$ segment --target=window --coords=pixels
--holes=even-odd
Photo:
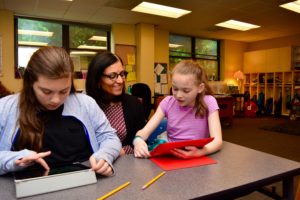
[[[220,61],[219,54],[219,40],[214,40],[204,39],[186,36],[171,34],[169,41],[169,55],[170,71],[179,61],[186,59],[192,59],[197,61],[206,71],[209,80],[219,80],[219,65]]]
[[[74,65],[75,72],[79,78],[85,78],[86,73],[88,68],[88,65],[96,53],[97,51],[106,50],[108,49],[107,40],[108,42],[107,35],[107,31],[102,30],[100,29],[75,25],[69,25],[69,44],[70,54],[73,61]]]
[[[180,36],[174,35],[170,35],[170,40],[169,44],[170,52],[170,56],[175,57],[191,57],[192,53],[192,42],[191,37]]]
[[[84,78],[88,67],[88,64],[96,53],[99,51],[110,50],[110,27],[102,26],[96,26],[69,23],[65,22],[57,22],[17,17],[15,18],[16,26],[15,24],[16,41],[16,70],[15,76],[20,78],[31,56],[37,49],[43,46],[60,46],[65,48],[69,52],[74,64],[75,74],[75,78]]]

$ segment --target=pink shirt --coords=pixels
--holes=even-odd
[[[204,117],[195,117],[195,112],[193,111],[193,107],[185,106],[180,106],[177,101],[173,96],[168,96],[163,99],[159,105],[166,117],[168,122],[167,126],[168,138],[169,141],[176,141],[198,139],[210,137],[208,125],[208,117],[212,113],[219,109],[216,99],[210,95],[204,96],[204,101],[208,108],[208,115]]]

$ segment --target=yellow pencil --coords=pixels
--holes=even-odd
[[[130,182],[126,182],[126,183],[113,190],[105,195],[97,199],[98,200],[103,200],[116,193],[122,189],[126,187],[130,184]]]
[[[156,181],[167,172],[164,172],[166,171],[162,172],[147,183],[142,187],[142,190],[146,189],[146,188]]]

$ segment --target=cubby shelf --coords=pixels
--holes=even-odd
[[[297,92],[300,92],[300,70],[294,70],[292,71],[278,72],[263,72],[245,73],[245,77],[243,85],[243,92],[249,91],[250,95],[250,99],[254,97],[258,98],[260,93],[264,93],[264,105],[266,106],[268,99],[272,98],[272,114],[276,113],[275,112],[276,103],[281,100],[281,115],[290,115],[290,110],[287,106],[288,103],[294,96]]]

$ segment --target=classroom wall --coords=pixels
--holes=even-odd
[[[136,45],[136,38],[135,29],[135,25],[131,24],[125,24],[116,23],[112,24],[112,46],[116,45],[114,44],[131,45]]]
[[[238,85],[237,81],[233,78],[235,72],[239,70],[243,71],[243,62],[244,64],[243,57],[244,53],[248,47],[248,43],[229,40],[223,40],[221,43],[221,70],[220,72],[221,80],[226,82],[228,84],[234,85]]]
[[[154,62],[157,63],[167,63],[168,68],[169,66],[169,31],[157,29],[155,29],[155,44],[154,49],[155,47],[154,54]],[[172,87],[171,86],[170,75],[169,67],[168,69],[168,88]]]
[[[155,42],[154,44],[155,39],[154,30],[154,25],[150,24],[145,24],[141,23],[136,25],[136,30],[137,52],[137,82],[140,82],[145,83],[151,88],[152,94],[153,96],[154,82],[154,77],[153,73],[154,69],[154,48]]]
[[[9,90],[15,92],[20,91],[22,83],[21,84],[21,79],[15,79],[14,76],[15,72],[14,71],[14,19],[13,12],[4,10],[0,10],[0,33],[2,37],[2,75],[0,75],[0,80],[5,87]]]
[[[300,34],[296,34],[298,35],[293,35],[291,36],[278,38],[266,40],[255,42],[249,43],[249,44],[246,51],[251,51],[267,49],[283,47],[290,46],[300,46]]]

